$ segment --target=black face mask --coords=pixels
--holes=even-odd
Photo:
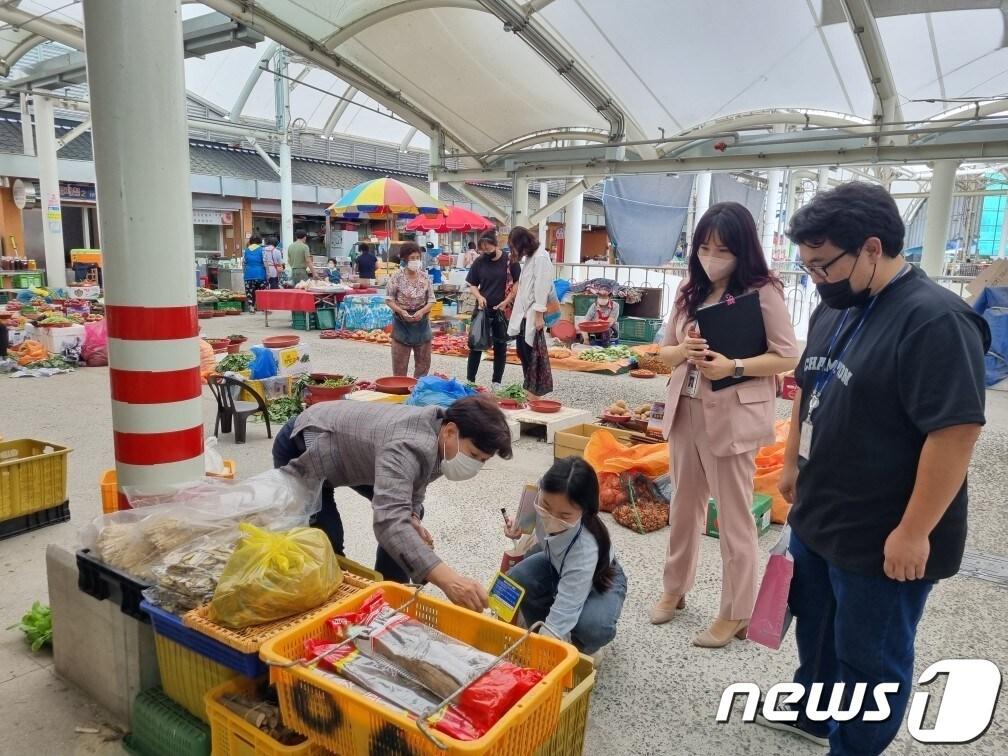
[[[868,284],[865,289],[859,292],[853,292],[850,283],[850,277],[853,273],[854,267],[847,278],[841,281],[816,284],[817,290],[822,301],[830,308],[842,310],[854,307],[861,307],[867,304],[871,295],[870,287],[875,274],[875,266]],[[859,258],[861,250],[859,250],[857,256]]]

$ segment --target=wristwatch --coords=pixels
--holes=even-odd
[[[744,367],[743,363],[741,359],[734,359],[734,365],[733,378],[739,378],[743,377],[744,373]]]

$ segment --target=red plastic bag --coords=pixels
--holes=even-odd
[[[107,347],[107,330],[106,319],[85,323],[85,334],[81,352],[81,359],[89,367],[108,366]]]
[[[380,655],[412,676],[442,701],[467,683],[466,691],[457,699],[457,707],[462,716],[474,725],[482,736],[527,692],[542,680],[542,673],[503,661],[490,669],[495,657],[466,644],[399,612],[388,605],[380,591],[364,602],[358,611],[330,618],[327,625],[341,639],[351,626],[364,626],[370,629],[370,656]]]
[[[620,475],[615,473],[600,473],[598,476],[600,488],[599,503],[599,511],[611,513],[618,507],[624,506],[628,503],[627,492],[625,486],[621,484]]]

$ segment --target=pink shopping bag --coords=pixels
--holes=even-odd
[[[792,619],[788,604],[790,586],[794,571],[794,561],[787,549],[790,536],[790,527],[785,527],[778,542],[771,551],[768,563],[757,597],[747,633],[748,639],[772,649],[777,650],[786,634]]]

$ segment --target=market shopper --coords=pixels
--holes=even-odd
[[[257,291],[266,287],[266,269],[264,259],[263,241],[261,236],[253,233],[249,238],[248,243],[243,252],[243,276],[245,284],[246,298],[249,311],[254,313],[256,307],[255,296]]]
[[[350,487],[372,501],[374,531],[379,544],[374,568],[390,580],[434,583],[455,603],[480,612],[488,604],[484,583],[462,576],[435,555],[432,538],[422,524],[427,485],[442,476],[451,481],[466,481],[476,476],[486,461],[495,455],[508,460],[512,455],[508,422],[494,400],[482,395],[462,398],[446,409],[338,401],[317,403],[286,423],[272,445],[274,464],[306,479],[327,481],[329,489],[324,492],[318,525],[326,531],[337,553],[343,554],[343,525],[332,495],[333,487]]]
[[[517,226],[509,233],[509,246],[513,255],[524,260],[508,329],[508,336],[517,336],[517,349],[524,375],[524,389],[531,400],[553,391],[553,381],[545,334],[545,315],[554,284],[554,267],[545,249],[531,232],[525,227]]]
[[[364,283],[370,284],[375,280],[378,260],[376,256],[372,251],[370,245],[362,242],[359,246],[359,254],[355,262],[357,270],[358,278]]]
[[[270,289],[279,289],[281,280],[285,271],[285,264],[282,250],[277,247],[278,241],[275,237],[265,240],[263,252],[263,256],[267,277],[267,287]]]
[[[527,627],[544,620],[546,631],[556,637],[569,641],[584,653],[594,654],[614,639],[627,590],[627,580],[622,568],[616,560],[610,536],[599,515],[599,483],[595,471],[583,458],[571,456],[556,461],[540,481],[536,523],[537,548],[509,571],[508,575],[527,591],[519,608]],[[511,538],[520,537],[521,533],[512,532],[509,520],[506,535]]]
[[[411,353],[414,360],[414,377],[419,378],[428,374],[430,367],[433,335],[429,320],[429,314],[435,302],[432,282],[422,267],[422,254],[418,245],[407,241],[400,250],[400,257],[407,265],[393,274],[386,285],[386,302],[393,313],[393,328],[391,336],[391,346],[393,375],[407,375]]]
[[[518,292],[517,286],[521,273],[521,266],[508,258],[498,246],[496,236],[492,231],[480,237],[478,244],[480,255],[472,264],[466,278],[470,291],[476,300],[477,308],[483,311],[491,320],[493,336],[493,366],[491,382],[494,392],[499,391],[506,365],[508,337],[508,320],[513,302]],[[469,382],[475,383],[479,366],[483,358],[483,351],[472,350],[468,356],[467,377]]]
[[[968,524],[966,475],[974,445],[985,421],[984,355],[991,343],[988,325],[956,295],[935,283],[902,257],[905,228],[895,201],[881,186],[852,182],[819,194],[794,215],[787,235],[798,245],[804,271],[812,278],[823,300],[810,319],[808,342],[795,374],[800,390],[794,405],[779,490],[794,505],[789,516],[794,573],[788,602],[795,618],[799,665],[794,678],[807,692],[815,682],[830,690],[839,682],[849,690],[856,684],[898,683],[898,692],[887,697],[892,714],[884,721],[811,722],[803,715],[804,699],[784,707],[799,714],[794,724],[761,722],[830,746],[830,754],[869,756],[882,753],[898,732],[912,687],[916,630],[934,582],[958,573]]]
[[[291,277],[294,284],[307,280],[314,276],[314,268],[312,263],[310,249],[307,244],[307,232],[299,229],[295,234],[295,241],[291,245],[287,253],[288,261],[291,268]]]
[[[753,217],[743,205],[731,202],[713,205],[696,224],[688,265],[688,276],[677,292],[674,308],[666,324],[660,357],[673,369],[667,392],[663,431],[668,439],[675,491],[670,510],[670,538],[663,578],[664,594],[649,614],[652,624],[669,622],[694,584],[700,539],[709,499],[717,500],[722,573],[720,609],[710,627],[693,639],[694,646],[723,647],[735,637],[744,638],[757,593],[757,532],[751,511],[756,449],[774,441],[776,375],[794,368],[798,354],[795,335],[779,281],[768,270]],[[740,360],[710,350],[695,326],[698,308],[757,291],[768,351],[758,356]],[[731,377],[752,378],[715,390],[712,381]]]
[[[609,329],[599,334],[582,333],[582,341],[586,344],[595,342],[604,347],[609,347],[611,340],[619,337],[618,323],[619,307],[611,297],[610,289],[601,288],[596,292],[596,301],[590,305],[585,316],[585,321],[607,321],[611,324]]]

